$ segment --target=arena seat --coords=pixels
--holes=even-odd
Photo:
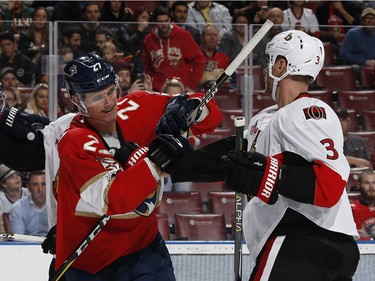
[[[357,131],[353,132],[348,132],[348,134],[355,135],[361,137],[366,141],[368,148],[368,149],[371,154],[374,150],[375,152],[375,131]]]
[[[184,213],[202,213],[202,204],[201,193],[196,191],[186,192],[170,192],[164,192],[163,194],[158,213],[164,213],[168,215],[168,220],[170,225],[175,225],[175,214],[183,212]]]
[[[264,69],[263,67],[259,65],[256,65],[252,67],[252,73],[254,84],[254,90],[263,90],[265,89],[264,72],[263,74]]]
[[[232,134],[236,133],[235,132],[234,121],[235,117],[242,116],[244,115],[244,113],[242,109],[223,109],[222,111],[221,109],[222,117],[223,117],[222,120],[220,127],[227,129],[230,129]]]
[[[208,202],[209,212],[212,213],[220,213],[224,215],[226,227],[231,229],[232,222],[231,218],[235,211],[235,192],[233,191],[210,191],[212,192],[208,192]]]
[[[332,43],[330,42],[323,42],[323,46],[325,51],[325,55],[324,66],[334,66],[335,64],[335,58]]]
[[[224,215],[222,214],[195,214],[177,213],[175,217],[176,217],[176,239],[199,240],[206,240],[213,241],[226,240],[226,229]]]
[[[356,110],[358,114],[363,114],[361,113],[365,110],[373,110],[375,107],[375,90],[357,90],[351,91],[341,90],[338,95],[339,103],[342,107],[343,106],[348,109],[352,109]]]
[[[192,185],[192,191],[197,191],[201,193],[201,198],[203,203],[207,203],[208,201],[208,193],[212,191],[218,191],[218,192],[222,191],[226,191],[227,189],[225,182],[193,182]]]
[[[225,85],[214,95],[214,99],[220,109],[237,109],[241,108],[241,97],[238,93],[237,89],[232,88],[231,89],[229,85]]]
[[[263,91],[265,90],[255,90],[254,89],[252,98],[253,104],[253,115],[254,115],[265,108],[275,104],[277,103],[272,99],[272,97],[268,95]]]
[[[328,104],[331,107],[333,107],[333,99],[331,91],[327,89],[324,89],[320,90],[311,90],[307,92],[313,97],[321,100]]]
[[[168,214],[162,213],[157,213],[158,225],[159,231],[162,236],[164,240],[170,240],[169,222],[168,218]]]
[[[361,88],[364,89],[374,89],[375,87],[375,68],[373,67],[365,66],[361,66],[360,69],[360,76]]]
[[[316,79],[316,86],[333,91],[346,90],[352,90],[352,91],[356,90],[356,80],[354,71],[352,66],[324,66],[318,75]]]
[[[219,140],[223,138],[225,138],[233,134],[232,131],[232,129],[226,128],[216,128],[214,132],[208,133],[206,135],[206,133],[199,136],[196,137],[198,137],[200,141],[199,148],[204,146],[208,144]]]
[[[363,110],[364,123],[366,130],[368,130],[375,131],[375,108],[372,110]]]

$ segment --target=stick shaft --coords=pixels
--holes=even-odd
[[[243,230],[242,226],[243,210],[243,195],[236,192],[235,195],[235,230],[234,253],[234,267],[235,281],[242,281],[242,250]],[[239,116],[234,119],[234,123],[236,131],[236,135],[235,142],[237,151],[241,151],[245,150],[244,143],[243,135],[245,123],[245,117]]]
[[[267,33],[271,28],[274,24],[269,20],[267,20],[253,37],[246,45],[231,63],[220,76],[217,80],[206,92],[203,98],[198,106],[189,115],[187,119],[187,125],[189,126],[195,122],[199,113],[203,110],[203,108],[213,97],[226,81],[234,72],[241,64],[245,59],[252,51],[260,41]]]

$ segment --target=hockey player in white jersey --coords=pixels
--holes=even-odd
[[[332,108],[320,100],[311,97],[308,93],[309,83],[315,80],[324,63],[324,49],[321,41],[300,31],[290,30],[276,35],[266,48],[266,53],[269,57],[269,64],[266,70],[266,92],[274,98],[279,109],[272,117],[266,112],[266,117],[251,121],[248,132],[248,152],[231,151],[221,159],[227,184],[235,191],[254,196],[247,205],[244,211],[244,235],[250,252],[252,273],[249,280],[294,281],[343,280],[352,280],[359,261],[359,251],[354,239],[358,237],[345,187],[350,168],[343,154],[343,136],[339,121]]]

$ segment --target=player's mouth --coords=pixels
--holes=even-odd
[[[107,109],[102,110],[103,113],[109,113],[113,111],[115,107],[115,105],[113,105],[113,106]]]

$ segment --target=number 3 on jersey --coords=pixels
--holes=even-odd
[[[328,138],[320,141],[321,144],[325,146],[326,150],[329,152],[326,157],[330,160],[336,160],[338,157],[338,153],[334,147],[334,143],[332,139],[328,139]]]
[[[118,105],[120,105],[124,103],[128,103],[126,104],[128,105],[118,111],[118,117],[122,119],[123,120],[127,120],[129,117],[126,113],[130,111],[134,111],[138,109],[140,105],[135,102],[135,101],[127,99],[129,98],[124,98],[123,100],[118,103]]]

